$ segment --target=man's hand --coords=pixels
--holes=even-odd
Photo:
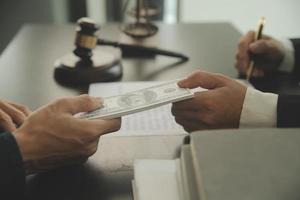
[[[236,81],[222,75],[199,71],[197,71],[178,83],[179,87],[186,88],[195,88],[200,87],[208,89],[207,91],[197,92],[194,94],[194,98],[187,100],[175,103],[172,106],[172,113],[175,117],[176,122],[184,127],[186,131],[190,132],[203,129],[235,128],[239,128],[239,122],[246,91],[246,87]]]
[[[81,112],[86,112],[94,110],[101,106],[101,100],[97,98],[93,98],[86,95],[83,95],[78,97],[66,98],[60,99],[32,113],[25,121],[22,126],[13,133],[19,146],[27,172],[30,173],[51,169],[62,165],[78,163],[85,161],[90,155],[94,154],[97,149],[98,140],[100,136],[106,133],[117,131],[120,127],[120,119],[106,120],[97,119],[93,120],[80,119],[73,116],[75,114]]]
[[[235,65],[238,70],[240,74],[245,75],[250,64],[251,60],[254,60],[255,65],[254,66],[253,76],[259,77],[263,76],[265,72],[270,71],[275,71],[280,65],[283,60],[284,56],[284,48],[282,44],[278,41],[268,36],[263,36],[262,40],[255,41],[255,31],[250,31],[240,39],[237,50],[236,57],[236,61]]]
[[[16,127],[21,126],[27,117],[30,115],[31,111],[26,107],[22,105],[6,101],[0,99],[0,131],[9,131],[11,132],[16,130]]]

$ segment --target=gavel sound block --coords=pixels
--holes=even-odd
[[[120,79],[122,76],[121,51],[119,48],[109,47],[101,47],[97,46],[98,39],[95,33],[99,30],[99,26],[97,25],[91,20],[87,18],[82,18],[77,22],[78,26],[76,31],[75,44],[75,48],[72,53],[67,54],[55,62],[55,66],[54,77],[57,82],[64,85],[73,86],[78,86],[87,85],[91,83],[98,82],[112,81]]]

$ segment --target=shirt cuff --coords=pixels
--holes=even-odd
[[[283,46],[284,56],[283,60],[278,69],[278,70],[286,72],[292,72],[294,68],[295,61],[294,52],[295,51],[293,45],[292,41],[288,39],[284,38],[283,39],[279,39],[279,40]]]
[[[276,127],[277,121],[277,107],[278,95],[276,94],[270,93],[266,93],[262,92],[250,87],[248,87],[246,93],[242,110],[240,120],[240,128],[257,127],[257,128],[262,127]]]

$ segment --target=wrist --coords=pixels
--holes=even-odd
[[[24,130],[17,129],[16,131],[11,134],[14,136],[20,151],[23,162],[23,166],[25,170],[26,174],[31,174],[35,172],[33,163],[34,157],[35,157],[33,153],[34,151],[34,143],[30,142],[32,138],[26,136],[28,135],[24,132]]]

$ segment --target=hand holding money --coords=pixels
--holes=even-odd
[[[91,112],[83,113],[78,115],[79,118],[88,119],[98,119],[96,118],[105,119],[110,119],[119,117],[147,110],[170,103],[188,99],[193,97],[193,93],[188,89],[178,87],[177,80],[165,83],[151,87],[139,90],[121,95],[104,98],[104,102],[102,107],[98,109]]]
[[[197,71],[178,83],[181,88],[191,88],[202,87],[210,90],[195,93],[194,98],[185,101],[174,103],[172,107],[172,113],[175,117],[175,121],[179,124],[183,126],[186,131],[190,132],[203,129],[237,128],[239,127],[240,118],[247,87],[240,83],[225,76],[201,71]]]
[[[20,128],[13,132],[19,147],[27,174],[51,169],[66,165],[76,164],[84,161],[97,150],[98,142],[100,136],[106,133],[115,131],[119,129],[121,123],[119,119],[107,120],[93,120],[93,121],[75,118],[73,115],[80,112],[89,111],[96,109],[101,105],[101,101],[97,98],[94,98],[83,94],[82,96],[60,99],[50,104],[39,109],[31,114],[24,122]]]

